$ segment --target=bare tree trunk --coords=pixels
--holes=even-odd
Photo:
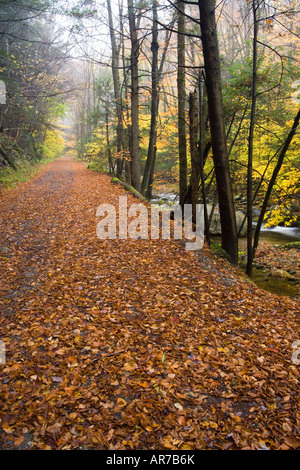
[[[124,145],[124,149],[130,149],[130,140],[129,121],[130,117],[129,112],[129,107],[127,99],[128,95],[129,95],[128,90],[129,89],[128,82],[128,66],[125,55],[125,40],[123,20],[123,13],[122,15],[123,7],[123,0],[121,3],[119,0],[119,10],[120,32],[120,45],[122,61],[123,75],[124,96],[125,96],[124,104],[123,108],[123,114],[125,114],[127,119],[127,129],[124,128],[124,138],[125,142]],[[131,176],[130,161],[127,156],[125,159],[125,179],[128,184],[131,185]]]
[[[252,253],[252,259],[254,259],[258,244],[259,240],[260,232],[269,200],[272,190],[276,181],[277,176],[281,168],[287,151],[292,141],[300,122],[300,108],[294,120],[293,125],[283,145],[281,150],[275,167],[273,171],[272,176],[269,182],[262,206],[258,222],[256,228],[254,238]]]
[[[197,143],[198,137],[198,105],[197,94],[195,90],[194,92],[189,94],[189,112],[190,134],[190,143],[191,165],[191,188],[192,210],[192,217],[193,223],[196,223],[196,205],[198,204],[199,194],[198,195],[199,180],[198,171],[199,167]]]
[[[151,52],[152,50],[152,70],[151,74],[152,80],[151,117],[149,141],[147,158],[144,173],[141,189],[142,193],[147,197],[150,198],[152,193],[152,180],[156,157],[157,122],[158,112],[159,98],[158,83],[159,79],[158,72],[158,52],[159,48],[158,39],[158,31],[157,0],[153,0],[152,3],[153,16],[152,37]]]
[[[202,200],[204,208],[205,235],[208,245],[210,245],[210,241],[209,222],[207,206],[206,193],[205,181],[204,172],[204,165],[203,142],[203,134],[204,136],[203,127],[203,84],[202,80],[203,74],[203,70],[199,75],[199,141],[198,150],[199,158],[200,176],[201,184]]]
[[[211,138],[215,170],[218,194],[222,234],[222,247],[228,254],[232,263],[236,264],[238,260],[238,242],[235,212],[232,189],[227,151],[225,125],[222,96],[220,63],[218,42],[215,15],[215,0],[198,0],[198,4],[200,12],[201,35],[203,50],[209,115]]]
[[[142,185],[142,192],[149,200],[152,195],[152,189],[156,157],[157,124],[159,109],[160,92],[159,87],[169,44],[171,39],[172,31],[166,30],[164,45],[160,63],[158,68],[158,52],[159,46],[158,42],[157,13],[157,7],[156,0],[153,0],[153,27],[152,50],[153,54],[152,59],[152,90],[151,113],[150,135],[147,158],[144,173]],[[171,28],[175,24],[176,18],[171,23]]]
[[[110,145],[109,126],[109,109],[107,104],[106,103],[105,110],[105,118],[106,136],[107,154],[108,158],[108,162],[109,172],[112,172],[114,169],[112,161],[111,150]]]
[[[141,172],[140,167],[139,144],[139,96],[138,73],[138,67],[139,45],[138,41],[135,17],[133,2],[133,0],[128,0],[128,10],[131,45],[131,62],[130,66],[131,72],[131,182],[133,187],[138,191],[140,191],[141,185]]]
[[[111,0],[107,0],[107,5],[109,24],[110,35],[112,52],[112,72],[115,98],[117,119],[117,149],[118,155],[125,147],[125,138],[123,124],[123,120],[122,101],[120,89],[119,68],[119,62],[118,53],[115,35],[112,15]],[[123,167],[123,160],[119,157],[116,162],[117,172],[117,176],[121,176]]]
[[[255,125],[256,103],[257,75],[257,46],[258,30],[257,11],[258,7],[255,0],[252,0],[252,7],[254,23],[253,50],[253,58],[252,81],[252,98],[249,135],[248,142],[248,157],[247,180],[247,261],[246,272],[249,277],[252,277],[252,266],[253,262],[252,251],[252,205],[253,197],[252,182],[253,160],[253,152],[254,130]]]
[[[187,187],[187,165],[186,136],[186,107],[185,74],[185,35],[184,37],[185,29],[185,4],[179,0],[178,5],[178,37],[177,41],[178,61],[177,82],[178,102],[178,135],[179,157],[179,196],[180,204],[183,205]]]

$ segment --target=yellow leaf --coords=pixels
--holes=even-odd
[[[190,445],[186,444],[185,444],[179,449],[182,450],[192,450],[193,449]]]
[[[122,407],[126,406],[127,404],[127,403],[124,399],[120,398],[118,398],[117,401],[118,405]]]
[[[215,422],[209,422],[209,426],[213,429],[217,429],[218,428],[218,424]]]
[[[163,438],[163,446],[169,449],[174,449],[174,447],[171,441],[172,441],[172,438],[167,436]]]
[[[183,410],[183,405],[182,407],[181,403],[178,402],[174,404],[175,407],[180,410]]]
[[[3,423],[2,428],[7,434],[11,434],[13,433],[13,429],[7,425],[5,423],[4,425]]]
[[[138,384],[140,385],[140,386],[144,388],[147,388],[149,386],[148,382],[142,382]]]
[[[18,446],[22,444],[24,440],[24,438],[25,437],[21,436],[14,442],[14,446]]]

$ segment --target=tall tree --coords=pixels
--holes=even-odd
[[[227,150],[222,92],[221,79],[221,72],[218,41],[215,14],[215,0],[198,0],[200,15],[201,36],[202,42],[206,82],[211,139],[218,194],[220,215],[222,232],[222,247],[228,254],[232,263],[236,264],[238,257],[238,243],[235,210],[231,182]]]
[[[151,49],[152,53],[151,74],[151,116],[148,150],[147,158],[141,188],[142,193],[147,197],[151,197],[152,188],[151,187],[151,176],[154,168],[156,157],[157,124],[159,100],[159,94],[158,85],[159,81],[158,60],[158,52],[159,48],[158,39],[158,29],[157,0],[153,0],[152,3],[153,18],[152,29],[152,36]]]
[[[176,17],[174,17],[170,24],[170,29],[165,31],[165,38],[160,63],[159,60],[158,23],[157,0],[152,0],[153,10],[152,35],[151,49],[152,53],[151,72],[151,118],[148,149],[147,156],[142,182],[141,191],[146,197],[150,199],[152,195],[152,189],[153,181],[157,150],[157,125],[159,110],[160,92],[159,92],[162,75],[167,53],[172,33],[172,29],[176,21]]]
[[[139,82],[138,69],[139,47],[139,43],[137,33],[136,21],[133,0],[128,0],[128,11],[131,46],[131,58],[130,62],[131,80],[131,184],[136,190],[140,191],[141,187],[141,174],[140,163],[139,140]]]
[[[196,223],[196,205],[198,204],[199,196],[199,179],[198,175],[199,169],[199,154],[197,146],[199,125],[198,122],[198,103],[197,94],[196,90],[189,95],[189,107],[190,141],[191,167],[191,190],[192,208],[193,222]]]
[[[256,103],[257,93],[257,51],[258,29],[258,20],[257,16],[258,4],[256,0],[252,0],[252,7],[254,26],[253,38],[252,77],[251,107],[250,124],[248,143],[248,157],[247,180],[247,263],[246,272],[250,278],[252,275],[252,266],[253,262],[252,253],[252,213],[253,193],[252,189],[253,155],[254,133],[255,125]]]
[[[112,65],[112,72],[114,88],[115,99],[117,119],[117,153],[120,154],[125,148],[125,137],[123,123],[123,117],[122,100],[120,88],[119,65],[119,60],[118,51],[113,21],[111,4],[111,0],[107,0],[107,6],[109,25],[110,36],[112,53],[111,61]],[[122,158],[118,158],[116,163],[117,171],[117,176],[121,176],[123,167],[123,162]]]
[[[186,91],[185,68],[185,6],[184,2],[180,1],[177,7],[178,11],[177,30],[178,28],[177,45],[177,60],[178,64],[177,75],[178,110],[178,139],[179,161],[179,192],[180,204],[183,205],[185,195],[187,188],[187,149],[186,126]]]

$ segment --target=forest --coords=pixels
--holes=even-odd
[[[0,0],[0,327],[0,372],[3,405],[0,409],[0,449],[167,449],[189,451],[196,449],[299,449],[300,423],[298,387],[299,345],[300,141],[300,50],[299,1],[293,0]],[[204,207],[204,249],[190,254],[172,240],[138,240],[139,245],[121,240],[97,240],[95,219],[98,204],[115,204],[125,193],[131,201],[170,210],[192,206],[192,224],[196,225],[196,207]],[[198,377],[205,377],[205,387]]]
[[[238,261],[238,234],[247,231],[247,272],[250,277],[261,225],[299,227],[299,138],[297,132],[299,121],[299,34],[297,2],[222,1],[214,7],[212,2],[201,12],[201,2],[155,2],[118,3],[85,1],[66,5],[58,1],[23,3],[1,1],[1,79],[7,90],[7,107],[1,106],[1,165],[15,169],[18,160],[38,161],[45,156],[61,152],[65,145],[76,151],[77,157],[88,162],[90,168],[114,173],[150,200],[154,192],[166,188],[175,194],[180,205],[203,203],[205,207],[206,234],[209,243],[210,223],[215,211],[219,211],[222,225],[222,246],[234,264]],[[235,206],[242,209],[246,219],[236,223]],[[206,17],[209,8],[213,8],[213,18]],[[253,217],[257,230],[253,236]],[[218,32],[218,38],[214,38],[214,27]]]

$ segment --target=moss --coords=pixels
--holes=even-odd
[[[87,169],[89,169],[96,172],[107,172],[104,166],[98,162],[96,161],[92,161],[94,162],[91,162],[87,165]]]
[[[114,177],[111,179],[111,183],[115,184],[119,184],[122,186],[129,192],[134,196],[145,202],[147,202],[147,200],[132,186],[116,177]]]
[[[45,158],[38,162],[18,161],[17,165],[17,170],[13,170],[11,167],[0,168],[0,188],[12,188],[16,186],[20,183],[26,182],[27,181],[38,173],[43,165],[49,162],[54,160],[54,158],[50,159],[49,158]]]
[[[211,245],[211,249],[212,253],[220,257],[222,257],[230,261],[230,257],[227,252],[223,249],[220,243],[212,243]]]
[[[300,241],[294,241],[296,242],[291,242],[286,244],[282,246],[281,247],[281,248],[286,249],[296,249],[300,250]]]

